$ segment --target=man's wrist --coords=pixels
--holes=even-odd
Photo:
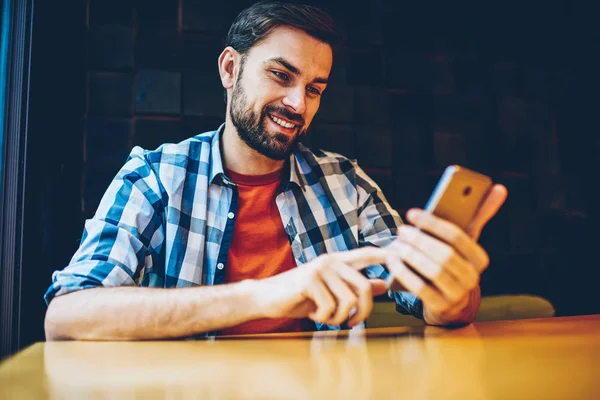
[[[261,280],[247,279],[239,282],[239,287],[242,294],[243,301],[247,302],[244,306],[248,311],[249,309],[251,319],[267,318],[265,303],[261,301],[264,290],[262,287]]]

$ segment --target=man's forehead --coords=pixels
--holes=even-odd
[[[269,60],[284,59],[296,67],[303,71],[321,74],[328,74],[332,63],[332,51],[330,45],[319,40],[309,35],[301,30],[289,27],[278,27],[273,29],[263,41],[257,44],[250,49],[249,55],[255,55],[258,62],[265,62]]]

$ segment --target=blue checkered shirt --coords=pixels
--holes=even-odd
[[[54,297],[78,290],[97,287],[138,286],[171,288],[224,283],[229,249],[232,239],[238,204],[237,186],[224,174],[220,145],[223,124],[218,130],[201,134],[177,144],[165,144],[153,151],[135,147],[105,193],[93,218],[86,221],[80,246],[67,267],[53,273],[51,285],[44,296],[48,304]],[[286,171],[276,201],[297,265],[302,265],[325,253],[342,251],[364,246],[384,246],[395,240],[397,228],[402,222],[397,212],[390,207],[379,188],[355,162],[335,153],[309,150],[301,144],[286,164]],[[397,311],[422,318],[422,302],[407,292],[389,293],[396,301]],[[382,265],[373,265],[363,271],[368,278],[387,278],[387,271]],[[318,330],[341,329],[336,326],[316,324]]]

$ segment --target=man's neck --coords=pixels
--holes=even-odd
[[[221,140],[221,151],[224,167],[244,175],[264,175],[283,168],[284,160],[277,161],[264,156],[248,146],[239,136],[235,128],[228,117]]]

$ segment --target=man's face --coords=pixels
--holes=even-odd
[[[254,150],[274,160],[282,160],[288,157],[300,139],[306,132],[319,107],[321,95],[325,89],[332,64],[332,51],[330,46],[297,29],[286,27],[278,27],[273,30],[264,41],[252,47],[245,55],[232,91],[230,112],[230,116],[240,138]]]

